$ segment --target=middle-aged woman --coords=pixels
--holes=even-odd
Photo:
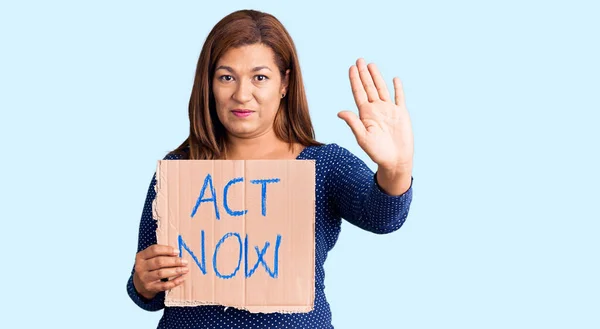
[[[186,307],[164,307],[165,291],[185,282],[188,266],[172,247],[156,244],[156,223],[152,216],[152,202],[155,196],[156,174],[152,179],[148,190],[139,228],[138,247],[134,268],[127,284],[128,295],[141,308],[150,311],[165,309],[158,328],[332,328],[332,317],[324,289],[324,262],[339,236],[342,218],[363,229],[379,234],[389,233],[399,229],[407,218],[412,197],[413,137],[400,80],[394,77],[394,99],[390,94],[376,66],[359,59],[349,70],[350,84],[360,115],[345,110],[337,115],[349,125],[359,145],[378,167],[375,174],[364,162],[344,148],[336,144],[323,144],[315,140],[295,45],[286,30],[274,16],[257,11],[245,10],[232,13],[219,21],[209,34],[200,55],[189,105],[190,136],[163,159],[289,159],[316,160],[316,216],[315,307],[311,312],[290,314],[272,313],[251,313],[243,310],[213,305]],[[166,277],[177,277],[169,281],[161,280]],[[377,278],[365,278],[364,284]],[[353,298],[349,287],[349,298]]]

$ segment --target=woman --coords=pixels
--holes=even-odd
[[[187,266],[170,247],[156,244],[156,224],[152,217],[151,206],[154,195],[155,175],[149,187],[140,225],[138,251],[134,269],[127,285],[129,295],[136,304],[148,311],[165,309],[158,328],[332,328],[330,308],[324,293],[324,264],[327,254],[336,243],[342,218],[366,230],[380,234],[392,232],[400,228],[407,216],[412,198],[412,173],[413,137],[399,79],[394,78],[395,100],[391,97],[376,67],[360,59],[350,69],[349,76],[354,96],[361,118],[350,112],[342,112],[338,115],[349,125],[359,145],[378,166],[375,174],[358,158],[345,149],[335,144],[326,145],[315,141],[298,59],[293,41],[278,20],[269,14],[247,10],[232,13],[220,21],[209,34],[200,56],[189,106],[190,136],[164,159],[316,159],[316,258],[315,309],[309,313],[287,314],[259,314],[218,306],[180,307],[164,307],[164,292],[184,282]],[[178,277],[168,281],[160,278]]]

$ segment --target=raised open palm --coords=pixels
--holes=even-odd
[[[375,163],[382,167],[392,170],[412,168],[414,143],[410,118],[405,104],[404,95],[400,79],[396,77],[393,81],[395,96],[393,101],[382,76],[374,64],[367,65],[362,58],[357,60],[356,65],[352,65],[349,72],[350,83],[355,101],[359,112],[358,116],[350,111],[343,111],[338,114],[350,127],[359,145]]]

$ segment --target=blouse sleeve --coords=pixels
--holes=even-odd
[[[139,227],[137,253],[147,248],[152,245],[157,243],[156,234],[157,225],[152,213],[152,204],[156,194],[155,190],[156,180],[156,173],[154,173],[147,192]],[[133,284],[133,276],[135,272],[135,266],[134,266],[127,282],[127,292],[132,301],[141,308],[148,311],[157,311],[164,308],[165,293],[163,292],[158,293],[153,299],[149,300],[140,295],[135,288]],[[168,155],[163,160],[173,160],[179,158],[178,156]]]
[[[378,184],[375,173],[361,160],[346,149],[335,144],[332,144],[331,166],[328,178],[330,197],[337,213],[343,218],[354,225],[368,231],[378,234],[384,234],[396,231],[403,225],[408,215],[412,197],[412,183],[413,179],[412,175],[409,189],[401,195],[397,196],[388,195]]]

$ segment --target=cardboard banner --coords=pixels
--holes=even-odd
[[[153,213],[158,225],[157,234],[157,244],[169,245],[179,249],[181,257],[188,260],[189,271],[183,284],[166,293],[165,306],[190,306],[214,304],[246,309],[251,312],[307,312],[312,310],[314,305],[315,236],[315,161],[308,160],[160,160],[157,167],[156,197],[153,206]]]

